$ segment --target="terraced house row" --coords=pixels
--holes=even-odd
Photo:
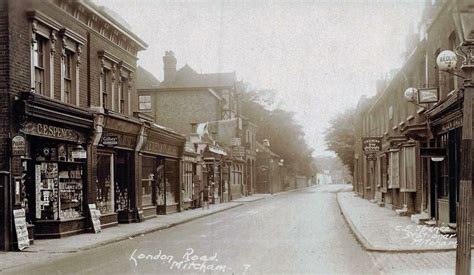
[[[124,223],[139,222],[165,214],[200,206],[201,191],[207,184],[211,189],[212,203],[221,203],[256,192],[276,192],[283,189],[281,181],[272,170],[282,168],[274,163],[275,154],[271,152],[268,142],[262,145],[256,141],[257,127],[241,113],[241,100],[244,87],[234,73],[199,74],[187,65],[177,71],[175,54],[170,50],[164,54],[164,79],[161,83],[149,72],[137,66],[138,53],[146,49],[148,45],[135,34],[120,16],[87,0],[65,1],[58,0],[38,1],[30,0],[0,2],[0,250],[16,249],[16,238],[13,211],[24,209],[30,241],[36,238],[60,238],[93,230],[89,208],[99,209],[102,229]],[[259,155],[264,169],[257,173],[257,159]]]
[[[371,98],[362,97],[358,103],[356,117],[356,132],[354,189],[360,196],[396,210],[398,214],[414,215],[415,220],[421,222],[430,220],[439,225],[450,225],[453,229],[456,222],[456,206],[459,201],[459,192],[461,157],[462,112],[464,105],[463,82],[459,68],[462,60],[458,61],[457,71],[451,72],[442,71],[437,66],[437,57],[445,50],[455,51],[460,42],[456,33],[452,13],[454,1],[426,1],[422,19],[417,32],[413,31],[406,39],[407,52],[403,66],[385,78],[377,82],[377,94]],[[370,143],[366,137],[375,137],[379,139],[379,151],[368,154],[364,150]],[[419,103],[408,100],[411,95],[420,96],[429,95],[436,99],[430,103]]]

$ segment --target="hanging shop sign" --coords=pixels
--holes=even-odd
[[[362,150],[364,153],[368,153],[377,152],[381,151],[382,143],[382,138],[378,137],[366,137],[362,138]]]
[[[101,215],[100,210],[97,209],[95,204],[88,204],[91,218],[92,223],[93,227],[94,233],[98,233],[101,232],[101,226],[100,219]]]
[[[17,237],[18,247],[19,250],[22,250],[28,247],[30,247],[30,242],[29,240],[27,227],[26,220],[25,210],[23,208],[21,209],[13,210],[14,221],[15,229]]]
[[[84,143],[86,141],[84,135],[74,130],[57,126],[50,125],[42,123],[31,122],[27,122],[21,130],[22,133],[29,135],[39,136],[42,137],[51,138],[69,141],[78,142]]]
[[[118,136],[103,136],[101,140],[101,144],[107,147],[113,147],[118,144]]]
[[[421,88],[417,90],[418,94],[418,102],[419,104],[436,103],[439,101],[439,89],[437,88]]]
[[[208,147],[210,152],[221,155],[226,156],[227,154],[224,148],[218,147],[219,146],[209,145],[209,147]]]
[[[12,155],[15,156],[22,156],[26,155],[26,144],[25,137],[21,135],[15,135],[12,139]]]

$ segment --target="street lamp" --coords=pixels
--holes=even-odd
[[[462,113],[463,117],[463,122],[461,148],[461,173],[459,191],[459,202],[457,214],[457,238],[456,261],[456,274],[470,274],[471,264],[471,212],[470,214],[472,191],[472,140],[473,136],[472,121],[472,104],[474,89],[473,79],[474,75],[474,5],[471,0],[456,0],[452,6],[452,13],[457,35],[461,42],[456,50],[456,54],[462,58],[462,62],[461,69],[465,75],[464,82],[464,104]],[[440,56],[438,67],[443,63]],[[451,65],[447,70],[453,70]],[[450,61],[445,58],[445,61]]]

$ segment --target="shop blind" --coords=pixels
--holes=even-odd
[[[411,192],[415,192],[416,190],[416,162],[415,147],[413,146],[411,147],[405,147],[404,150],[404,155],[405,163],[403,167],[404,167],[405,173],[405,183],[404,190],[401,191]]]
[[[399,152],[399,178],[401,192],[406,190],[406,163],[405,159],[406,153],[405,155],[406,148],[404,147],[402,147]]]
[[[378,157],[376,161],[375,176],[375,182],[377,189],[380,188],[381,188],[381,157]]]
[[[398,188],[400,187],[399,182],[399,151],[397,150],[398,151],[393,151],[390,153],[389,170],[390,175],[389,176],[389,181],[388,188]]]
[[[383,155],[382,155],[380,159],[381,165],[381,178],[382,192],[387,192],[387,159],[385,154]]]

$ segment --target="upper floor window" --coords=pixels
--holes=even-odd
[[[109,102],[108,104],[110,91],[109,85],[110,87],[109,83],[111,80],[111,72],[109,69],[105,68],[104,67],[104,72],[102,82],[102,106],[105,110],[106,109],[109,107]]]
[[[64,94],[63,101],[66,103],[71,103],[72,85],[72,66],[73,52],[66,50],[66,52],[64,58],[63,66],[64,78]]]
[[[45,94],[45,54],[46,42],[47,40],[39,36],[37,36],[36,40],[33,45],[33,59],[35,74],[35,92],[41,94]]]
[[[124,77],[122,77],[120,92],[119,99],[119,112],[121,113],[125,113],[126,107],[126,103],[125,105],[126,100],[128,85],[128,78]]]
[[[144,96],[139,96],[139,110],[151,110],[151,96],[149,95],[142,95]]]

